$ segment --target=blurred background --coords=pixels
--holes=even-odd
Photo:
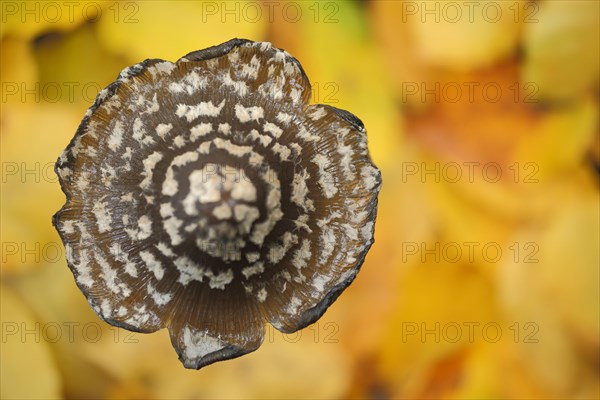
[[[1,24],[1,398],[33,398],[171,398],[599,398],[599,294],[600,236],[598,88],[599,74],[599,3],[595,1],[273,1],[137,1],[1,2]],[[298,58],[313,84],[313,101],[348,109],[362,119],[368,131],[370,152],[383,175],[375,242],[358,277],[319,322],[293,335],[284,335],[268,326],[264,346],[250,355],[195,371],[183,369],[164,330],[147,336],[105,325],[93,312],[75,284],[50,218],[65,201],[52,167],[99,91],[113,81],[121,69],[150,57],[174,61],[188,52],[224,42],[234,37],[271,42]]]

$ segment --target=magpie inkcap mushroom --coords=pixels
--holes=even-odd
[[[348,112],[323,104],[310,105],[311,85],[298,60],[270,44],[234,39],[221,45],[190,53],[174,63],[152,58],[123,70],[116,81],[100,92],[55,167],[67,201],[52,219],[65,245],[68,264],[78,285],[97,314],[109,324],[145,334],[166,327],[183,366],[195,369],[256,350],[263,342],[265,322],[284,332],[294,332],[316,321],[354,279],[372,245],[381,177],[368,153],[366,132],[360,119]]]

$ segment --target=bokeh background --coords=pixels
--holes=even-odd
[[[598,92],[599,68],[599,3],[595,1],[268,1],[146,1],[1,2],[1,274],[1,398],[29,398],[260,398],[599,398],[599,252],[600,234]],[[114,80],[121,69],[147,58],[175,60],[191,51],[215,45],[235,37],[272,42],[300,60],[313,85],[313,101],[350,110],[362,119],[368,131],[371,154],[383,175],[375,242],[359,275],[319,322],[294,335],[284,335],[270,327],[263,346],[253,354],[195,371],[183,369],[164,330],[150,335],[128,333],[105,324],[92,311],[75,284],[51,218],[65,200],[53,171],[53,163],[76,131],[77,126],[99,90]]]

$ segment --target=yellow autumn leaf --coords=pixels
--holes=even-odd
[[[124,351],[135,339],[135,334],[112,327],[100,319],[94,312],[77,286],[65,259],[63,251],[58,260],[41,265],[32,273],[19,275],[11,280],[15,292],[27,301],[28,305],[37,317],[41,330],[41,338],[50,345],[63,377],[63,392],[66,398],[88,398],[106,397],[108,387],[115,384],[116,379],[84,356],[87,348],[99,346],[104,341],[122,344]]]
[[[395,95],[403,104],[408,104],[414,108],[423,108],[427,105],[417,97],[406,95],[415,84],[426,84],[431,87],[434,78],[430,67],[421,59],[417,55],[416,43],[410,28],[406,22],[408,17],[403,14],[403,10],[406,6],[405,2],[399,1],[374,1],[369,4],[368,14],[381,59],[385,62],[385,69],[395,90]]]
[[[3,107],[1,144],[2,174],[1,209],[2,219],[1,229],[3,244],[2,273],[8,272],[44,264],[49,261],[56,261],[62,248],[55,230],[52,225],[51,217],[61,206],[65,200],[54,171],[54,163],[76,130],[80,119],[79,111],[66,105],[17,104]]]
[[[410,27],[414,36],[418,55],[427,63],[444,68],[465,71],[488,67],[512,55],[518,46],[520,28],[527,2],[522,0],[510,2],[482,1],[476,2],[450,2],[442,1],[420,2],[407,1],[403,2],[402,18]]]
[[[72,104],[79,106],[84,110],[83,106],[91,106],[99,91],[114,81],[117,77],[120,71],[130,65],[124,57],[120,57],[106,50],[99,45],[94,25],[84,25],[80,27],[62,35],[49,37],[37,41],[34,47],[34,53],[39,72],[39,94],[40,102]]]
[[[1,38],[0,47],[0,79],[2,87],[2,97],[0,100],[3,105],[8,104],[22,103],[34,97],[29,92],[37,90],[36,85],[38,69],[34,61],[32,49],[29,42],[25,39],[11,36]]]
[[[505,312],[520,320],[530,322],[538,340],[530,341],[526,336],[518,343],[522,361],[531,373],[532,378],[554,395],[561,397],[597,397],[597,380],[594,376],[596,357],[590,355],[596,353],[599,346],[600,325],[598,319],[600,301],[598,287],[599,244],[598,227],[599,214],[598,205],[599,201],[595,178],[586,171],[581,169],[563,181],[562,191],[554,195],[554,207],[546,215],[542,222],[526,225],[515,233],[513,242],[529,244],[516,259],[508,258],[498,270],[499,300]]]
[[[553,298],[555,310],[563,316],[573,333],[582,341],[582,345],[594,348],[600,347],[600,321],[598,317],[600,313],[600,295],[598,284],[600,280],[600,232],[597,225],[600,220],[600,199],[597,189],[592,186],[595,182],[581,182],[588,185],[580,200],[576,202],[565,201],[549,229],[539,237],[540,253],[538,257],[540,261],[539,276],[540,283]]]
[[[524,30],[524,43],[525,61],[522,66],[523,81],[535,82],[539,86],[540,98],[556,101],[573,100],[587,92],[591,92],[598,85],[600,62],[600,7],[597,1],[574,0],[576,1],[549,1],[539,2],[539,10],[536,14],[537,23],[527,24]]]
[[[598,101],[587,96],[564,109],[559,109],[548,114],[528,135],[524,135],[516,147],[511,160],[520,166],[521,173],[520,179],[546,182],[554,178],[567,174],[580,167],[586,159],[588,150],[591,148],[598,133]]]
[[[14,292],[7,286],[3,284],[0,286],[2,335],[2,356],[0,360],[0,379],[2,383],[0,391],[2,399],[61,399],[61,379],[49,345],[42,337],[42,329],[40,323],[32,312]],[[32,378],[36,380],[32,385]]]
[[[217,45],[236,37],[259,41],[264,38],[267,28],[268,17],[257,2],[238,1],[234,2],[146,1],[127,2],[118,15],[114,14],[99,20],[97,24],[98,39],[104,47],[126,58],[129,63],[137,63],[149,58],[159,58],[174,61],[193,51]]]
[[[482,273],[461,263],[436,262],[431,257],[427,262],[406,268],[397,286],[393,315],[389,318],[387,331],[380,342],[380,352],[382,373],[385,377],[395,397],[409,396],[415,391],[423,390],[423,382],[437,363],[478,343],[485,344],[485,334],[495,335],[496,325],[505,328],[501,323],[493,302],[492,282]],[[484,326],[494,324],[492,328],[486,327],[483,334]]]
[[[26,2],[6,1],[1,3],[1,17],[3,26],[0,35],[1,37],[14,36],[27,40],[35,38],[42,35],[71,30],[86,22],[94,22],[101,18],[103,14],[107,12],[106,7],[113,2],[106,0],[91,1],[87,0],[75,2],[60,2],[48,1]]]
[[[322,335],[330,330],[315,331],[308,328],[295,334],[285,335],[267,326],[264,345],[258,350],[244,357],[215,364],[201,371],[183,369],[172,350],[168,334],[165,330],[151,335],[135,334],[136,343],[116,343],[112,340],[103,340],[95,346],[87,346],[83,355],[116,379],[116,385],[108,390],[116,398],[125,392],[132,397],[173,398],[270,398],[274,399],[295,398],[342,398],[350,382],[350,372],[347,358],[335,335],[327,338]],[[289,377],[303,377],[298,379]]]

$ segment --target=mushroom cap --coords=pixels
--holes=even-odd
[[[234,39],[223,44],[187,54],[175,63],[153,58],[122,70],[117,80],[99,93],[70,143],[55,165],[67,202],[52,219],[66,247],[67,261],[78,285],[97,314],[108,323],[134,331],[147,333],[168,327],[173,345],[185,367],[197,369],[216,361],[233,358],[257,349],[262,344],[266,321],[282,332],[294,332],[316,321],[355,278],[372,243],[381,175],[369,157],[366,132],[361,121],[349,112],[326,105],[310,105],[311,85],[298,60],[270,44]]]

